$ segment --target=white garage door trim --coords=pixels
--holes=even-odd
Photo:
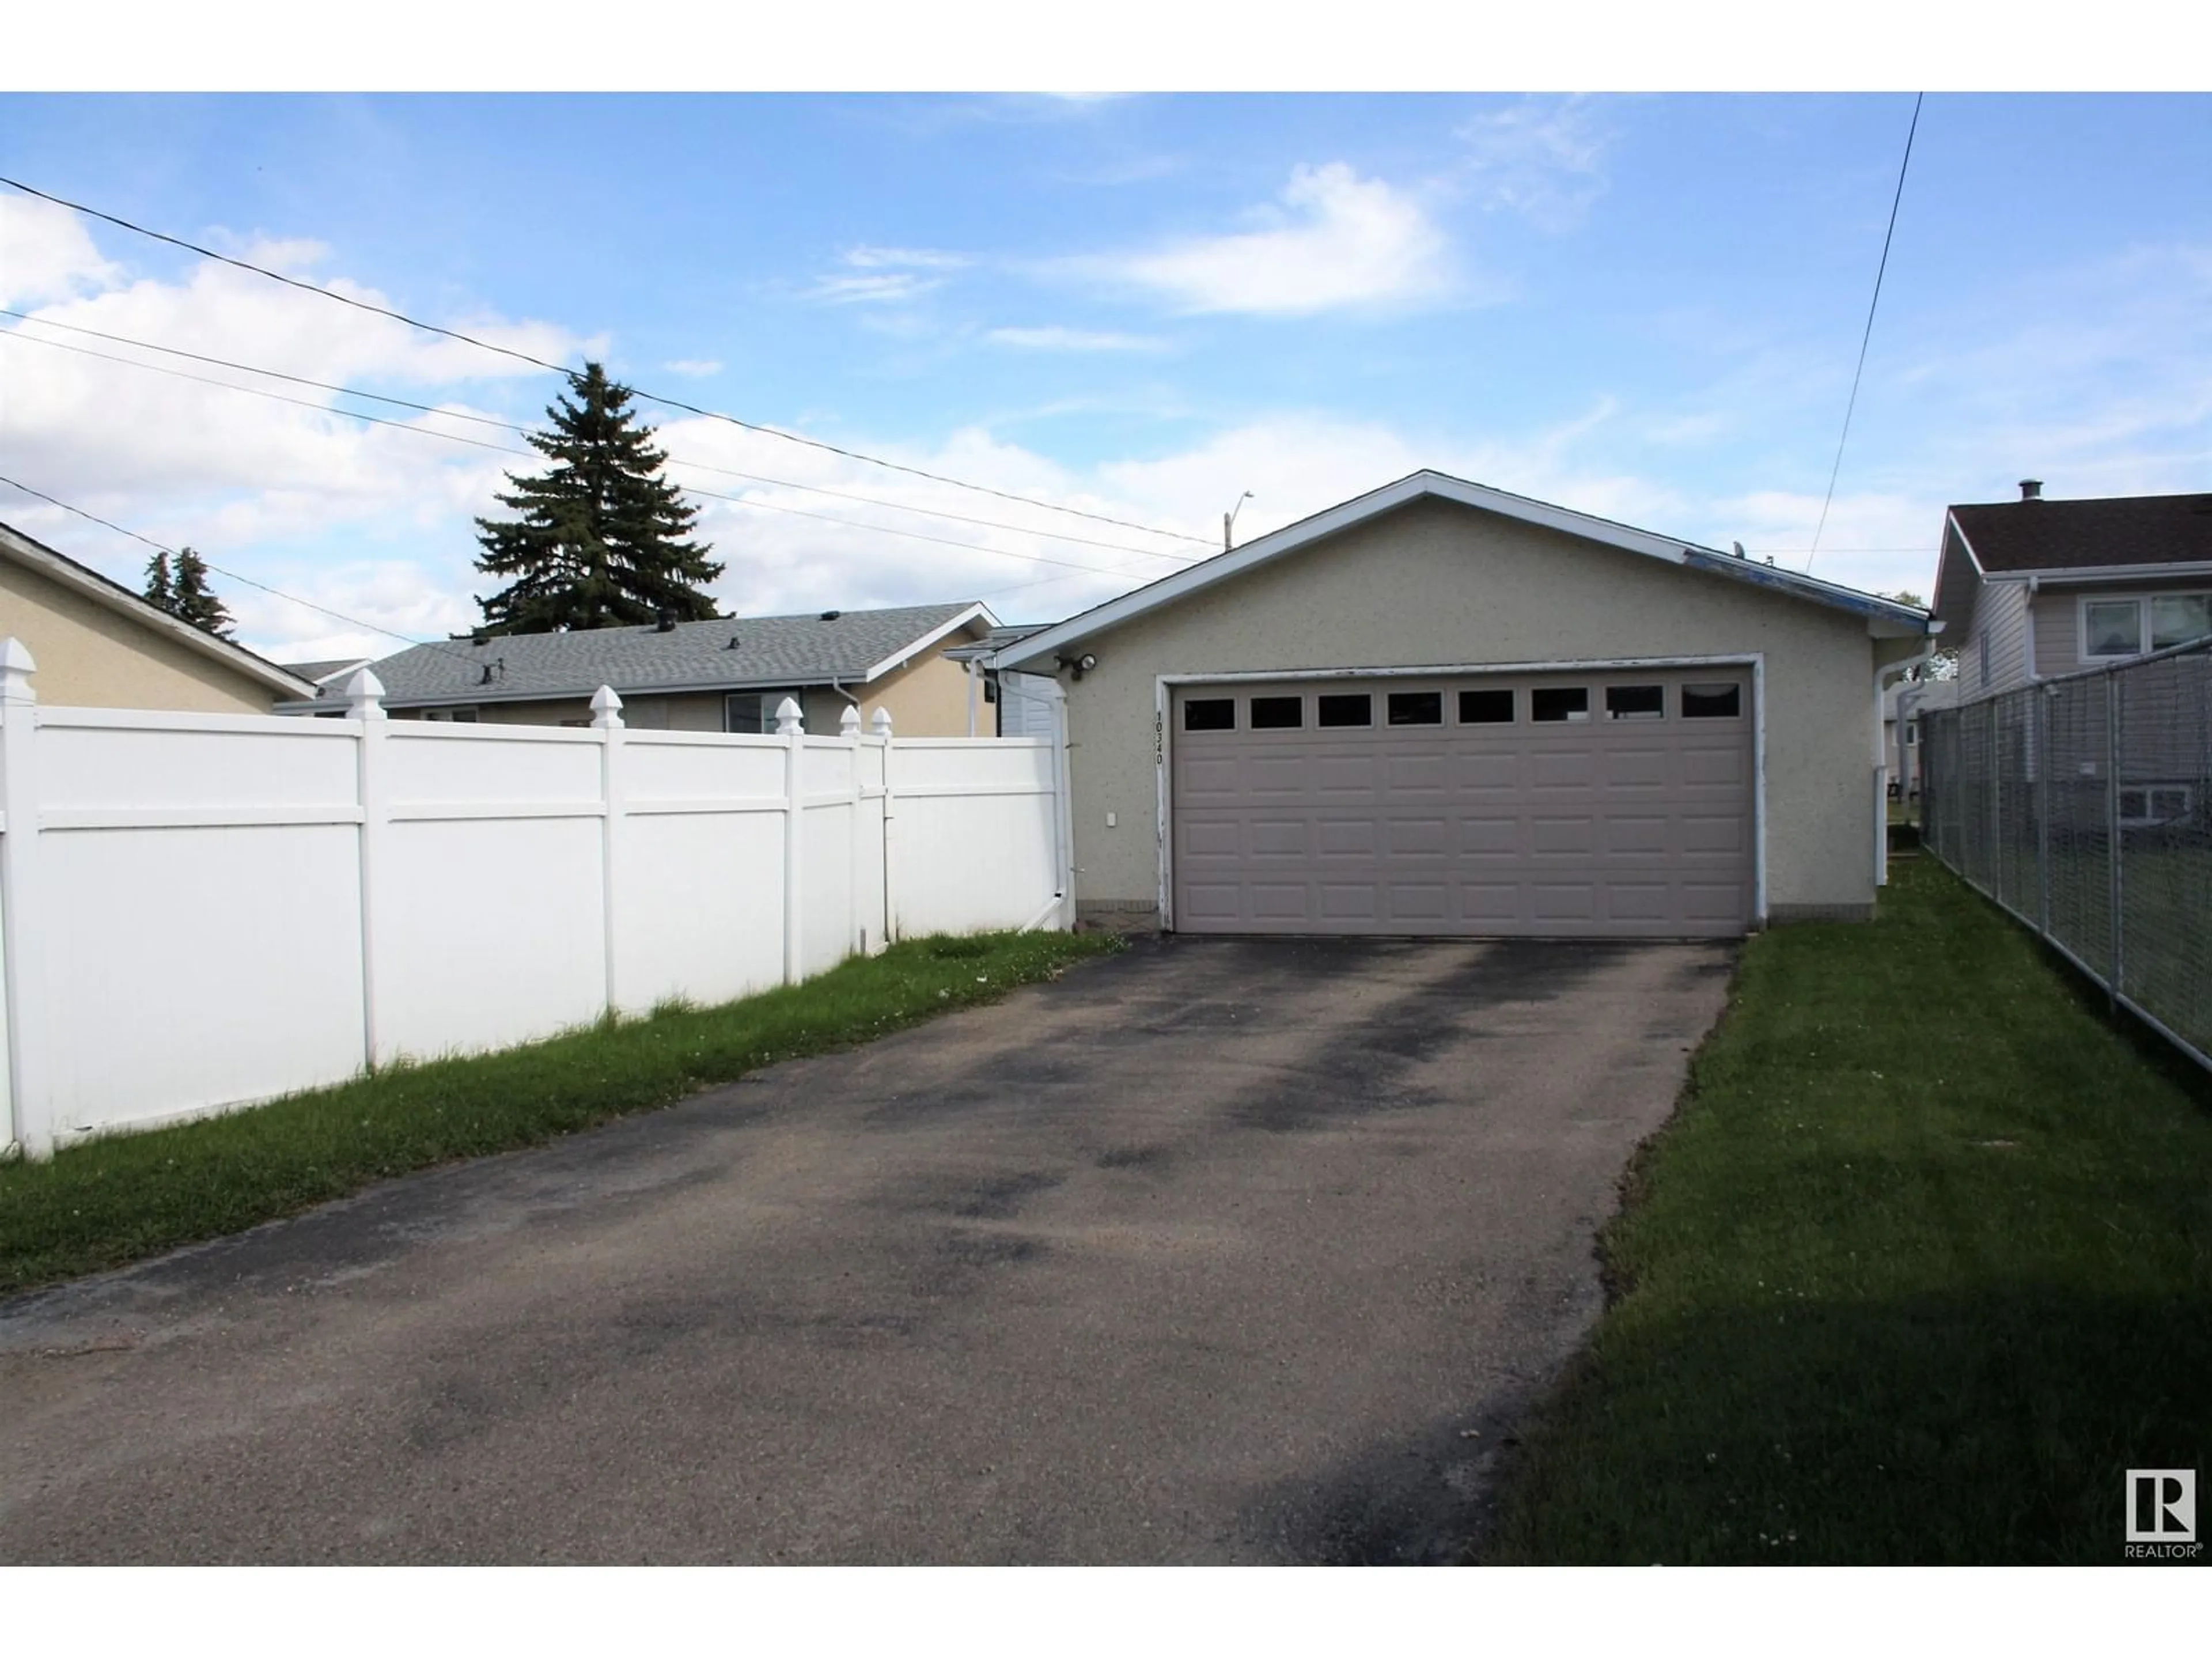
[[[1156,838],[1159,913],[1164,928],[1175,929],[1171,778],[1175,736],[1169,712],[1175,688],[1198,685],[1545,673],[1573,673],[1716,667],[1748,667],[1752,673],[1753,763],[1753,926],[1763,929],[1767,921],[1767,826],[1765,653],[1748,653],[1305,670],[1275,670],[1162,674],[1155,677]]]

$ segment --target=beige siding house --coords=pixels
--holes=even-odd
[[[1966,701],[2092,668],[2107,666],[2212,632],[2212,495],[2057,500],[2044,497],[2040,481],[2025,480],[2018,501],[1952,506],[1947,513],[1934,607],[1948,644],[1958,649],[1960,696]]]
[[[591,696],[604,684],[622,696],[624,722],[640,729],[771,732],[786,697],[799,704],[807,732],[835,735],[847,708],[858,708],[865,722],[886,711],[897,734],[911,737],[969,736],[975,667],[946,652],[985,638],[995,623],[986,606],[963,602],[927,606],[679,623],[539,635],[482,635],[413,647],[369,665],[384,689],[383,704],[394,717],[554,726],[589,726]],[[294,712],[330,713],[343,703],[342,677],[325,683],[316,703],[293,705]]]
[[[1078,915],[1106,923],[1200,932],[1635,937],[1726,936],[1789,917],[1869,915],[1883,866],[1881,670],[1927,649],[1928,617],[1911,607],[1431,472],[1424,471],[1024,639],[998,654],[999,670],[1055,677],[1065,700]]]
[[[172,617],[119,585],[6,525],[0,525],[0,636],[20,639],[37,665],[33,683],[40,702],[58,706],[266,714],[279,702],[312,694],[312,684],[284,668]]]

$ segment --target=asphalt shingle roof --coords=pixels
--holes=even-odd
[[[620,692],[687,689],[717,690],[860,682],[874,665],[895,656],[970,608],[972,602],[931,605],[790,616],[680,623],[665,632],[653,625],[546,634],[489,636],[481,645],[465,639],[413,647],[373,664],[388,704],[588,696],[604,684]]]
[[[2212,494],[2069,500],[2039,499],[1994,504],[1953,506],[1951,512],[1985,572],[2124,566],[2212,561]]]

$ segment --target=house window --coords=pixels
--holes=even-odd
[[[1236,729],[1236,702],[1234,698],[1187,699],[1183,706],[1183,727],[1188,732],[1222,731]]]
[[[2184,644],[2212,633],[2212,593],[2197,592],[2104,599],[2084,599],[2081,612],[2083,659],[2123,658]]]
[[[1443,724],[1443,695],[1441,691],[1389,692],[1386,704],[1386,719],[1390,726],[1435,726]]]
[[[2121,787],[2117,797],[2119,822],[2127,827],[2148,827],[2173,823],[2188,818],[2191,805],[2191,788],[2187,784],[2155,784]]]
[[[1531,691],[1531,719],[1538,722],[1587,721],[1589,717],[1589,695],[1587,688],[1539,688]]]
[[[1370,694],[1323,694],[1317,698],[1317,725],[1322,727],[1370,726],[1372,722]]]
[[[1908,721],[1905,726],[1904,741],[1907,747],[1917,746],[1917,721]]]
[[[464,723],[477,723],[479,718],[477,708],[471,707],[446,709],[432,709],[425,711],[423,718],[434,721],[447,721]]]
[[[1297,696],[1254,696],[1250,701],[1250,726],[1255,730],[1303,728],[1304,698]]]
[[[768,691],[726,694],[725,702],[725,732],[752,734],[775,734],[777,730],[777,708],[787,697],[803,702],[803,695],[798,691],[771,690]]]
[[[1609,720],[1653,720],[1664,718],[1664,690],[1662,685],[1640,685],[1609,686],[1605,690],[1606,710]]]
[[[2142,651],[2141,605],[2137,599],[2087,601],[2084,607],[2084,658],[2125,657],[2138,654]]]
[[[1515,692],[1510,689],[1462,690],[1458,695],[1458,716],[1462,724],[1510,724],[1515,720]]]
[[[2212,594],[2157,595],[2149,600],[2151,649],[2158,650],[2180,645],[2212,633]]]
[[[1685,719],[1714,718],[1737,718],[1741,713],[1741,685],[1735,683],[1689,683],[1681,686],[1680,696],[1680,713]]]

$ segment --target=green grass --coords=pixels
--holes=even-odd
[[[1925,856],[1896,861],[1875,923],[1784,927],[1748,943],[1724,1021],[1698,1054],[1677,1118],[1640,1152],[1601,1248],[1613,1298],[1584,1354],[1518,1449],[1486,1559],[1508,1562],[2119,1563],[2127,1468],[2195,1467],[2212,1477],[2212,1084],[2142,1028],[2109,1018],[2101,995],[1964,884]]]
[[[500,1053],[392,1066],[342,1085],[293,1096],[249,1111],[143,1134],[108,1137],[68,1148],[49,1163],[0,1166],[0,1295],[109,1267],[282,1217],[410,1170],[537,1143],[672,1101],[776,1060],[856,1043],[957,1007],[993,1000],[1013,986],[1055,975],[1070,962],[1119,947],[1111,935],[1012,933],[902,942],[873,958],[857,958],[807,981],[707,1010],[667,1004],[649,1017],[602,1024]]]

